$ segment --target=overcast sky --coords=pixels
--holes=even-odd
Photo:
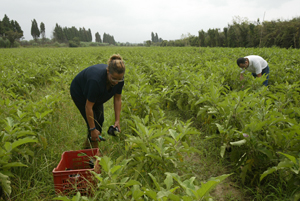
[[[104,32],[113,36],[117,42],[141,43],[147,40],[151,40],[151,32],[157,33],[159,38],[166,40],[171,40],[180,39],[182,34],[198,35],[198,31],[202,29],[206,31],[210,28],[220,28],[221,30],[229,24],[231,24],[234,17],[238,16],[242,18],[246,18],[250,21],[255,21],[258,19],[268,21],[280,19],[283,20],[289,20],[295,17],[300,17],[300,0],[150,0],[50,0],[0,0],[0,19],[2,20],[5,14],[12,20],[16,20],[20,25],[24,33],[25,40],[31,40],[31,22],[34,18],[37,22],[39,26],[42,21],[45,25],[47,38],[52,38],[52,32],[57,22],[62,27],[70,27],[74,26],[78,29],[83,27],[91,30],[94,42],[96,32],[100,33],[102,40]]]

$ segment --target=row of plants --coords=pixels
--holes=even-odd
[[[115,138],[109,148],[115,152],[104,154],[112,156],[99,158],[100,164],[103,169],[101,174],[95,175],[99,182],[98,187],[92,199],[78,195],[72,198],[62,197],[56,198],[59,200],[83,199],[90,200],[126,200],[130,199],[137,200],[164,200],[168,199],[175,200],[207,200],[211,198],[210,191],[219,183],[225,179],[231,174],[225,174],[217,177],[213,177],[205,183],[197,180],[185,158],[192,154],[202,153],[193,146],[192,139],[194,135],[200,135],[199,131],[190,125],[193,123],[189,121],[183,122],[179,120],[169,120],[164,111],[160,107],[160,101],[155,88],[149,84],[149,77],[143,72],[143,68],[133,65],[132,61],[132,57],[136,58],[136,49],[132,50],[128,49],[120,49],[119,52],[123,57],[126,62],[126,82],[123,94],[122,119],[124,119],[122,127],[122,133],[117,140]],[[101,56],[107,58],[111,55],[108,51]],[[110,119],[111,123],[114,119]]]
[[[35,154],[37,147],[42,147],[46,150],[48,145],[45,132],[46,124],[51,124],[49,115],[57,110],[57,103],[60,102],[60,93],[64,93],[67,88],[70,81],[79,70],[80,62],[92,62],[87,55],[83,55],[85,58],[80,57],[67,51],[63,52],[54,50],[40,49],[38,53],[33,50],[17,50],[2,51],[1,78],[1,135],[2,142],[1,147],[1,186],[5,195],[8,197],[12,193],[10,178],[14,176],[10,169],[16,167],[27,166]],[[53,90],[53,94],[45,97],[39,97],[37,101],[34,98],[40,89],[40,87],[49,87]],[[129,168],[136,165],[135,161]],[[100,55],[93,59],[100,59]],[[99,63],[106,63],[105,59]],[[74,67],[70,70],[68,65]],[[37,145],[31,146],[32,142]]]
[[[155,128],[164,120],[163,110],[177,110],[192,116],[195,124],[206,137],[202,140],[214,140],[219,145],[220,157],[226,157],[233,164],[232,171],[240,175],[240,181],[248,187],[261,186],[274,180],[286,182],[286,191],[296,199],[299,197],[299,139],[299,83],[297,79],[299,75],[299,61],[296,57],[298,50],[284,50],[276,48],[268,49],[231,49],[183,48],[171,48],[167,49],[156,49],[152,52],[142,49],[138,52],[128,51],[124,56],[131,67],[125,76],[128,83],[125,88],[123,116],[127,119],[131,119],[135,116],[146,118],[148,122],[154,121]],[[242,55],[249,55],[257,54],[262,56],[268,60],[272,72],[269,82],[269,88],[262,87],[263,79],[254,79],[250,74],[246,75],[246,80],[242,82],[238,81],[239,69],[236,65],[236,59]],[[140,138],[135,143],[137,147],[146,145]],[[279,171],[277,175],[266,176],[281,168],[285,171]],[[142,166],[147,161],[138,161]]]
[[[297,199],[299,195],[300,184],[299,169],[300,156],[299,147],[300,143],[299,126],[300,115],[299,104],[300,95],[299,70],[300,61],[297,57],[299,50],[285,50],[276,48],[268,49],[219,49],[191,48],[189,49],[176,49],[176,54],[170,49],[166,51],[157,51],[153,54],[147,54],[147,62],[137,58],[136,63],[142,71],[142,81],[145,76],[147,80],[140,86],[139,91],[147,84],[153,87],[148,91],[157,91],[152,98],[138,96],[142,101],[130,103],[139,111],[149,111],[149,104],[158,105],[164,110],[169,109],[178,110],[193,116],[193,121],[197,122],[199,128],[206,136],[205,140],[216,140],[220,148],[220,156],[224,158],[226,153],[229,159],[234,165],[232,170],[240,175],[241,182],[249,186],[261,186],[275,179],[274,185],[279,181],[283,181],[286,185],[286,190]],[[268,60],[271,71],[268,88],[262,86],[263,79],[254,79],[249,72],[244,82],[240,82],[238,78],[240,70],[237,66],[235,60],[242,56],[253,54],[260,55]],[[267,175],[281,169],[272,177]]]
[[[0,50],[2,63],[0,64],[1,78],[1,108],[6,112],[1,112],[1,135],[5,136],[9,133],[7,125],[11,125],[23,132],[30,130],[25,137],[32,139],[17,147],[28,150],[28,143],[39,143],[46,147],[47,142],[45,126],[57,110],[56,104],[67,94],[69,85],[74,76],[85,67],[98,63],[105,63],[111,54],[119,53],[126,62],[126,81],[123,94],[122,127],[122,135],[117,139],[112,139],[110,157],[99,158],[103,169],[102,175],[96,175],[99,181],[96,197],[106,200],[113,199],[193,200],[210,199],[209,191],[231,174],[214,177],[205,183],[198,180],[187,165],[185,160],[188,155],[197,153],[201,155],[201,149],[197,149],[195,142],[200,140],[213,141],[219,146],[220,160],[224,158],[233,164],[231,171],[240,175],[241,182],[250,187],[263,185],[273,180],[286,182],[289,189],[286,195],[296,197],[299,189],[299,148],[299,84],[296,79],[299,75],[299,51],[290,49],[286,50],[276,48],[268,49],[184,48],[124,48],[103,47],[99,48],[65,49],[36,49]],[[260,86],[263,79],[254,79],[248,74],[243,84],[238,79],[239,70],[236,65],[236,58],[250,54],[258,54],[268,60],[271,71],[268,89]],[[165,112],[175,110],[193,119],[171,121]],[[46,87],[53,91],[52,95],[38,100],[33,100],[41,87]],[[12,120],[17,114],[27,116],[23,120],[27,127],[23,128],[20,123],[13,124]],[[15,153],[7,160],[10,162],[21,161],[19,154]],[[18,140],[10,138],[9,144]],[[8,105],[15,105],[14,109],[9,109]],[[78,199],[90,199],[78,195]],[[108,124],[112,123],[114,119],[109,119]],[[69,199],[64,196],[57,199]],[[3,171],[3,175],[10,176]]]

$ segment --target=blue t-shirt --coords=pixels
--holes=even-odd
[[[85,104],[87,99],[91,102],[98,104],[102,104],[109,100],[113,95],[122,93],[122,89],[124,85],[124,81],[119,83],[113,87],[107,90],[107,64],[98,64],[89,67],[81,71],[72,81],[70,90],[73,98]]]

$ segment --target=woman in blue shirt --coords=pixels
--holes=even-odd
[[[103,104],[111,98],[114,97],[114,102],[115,120],[114,127],[117,127],[121,132],[120,125],[121,99],[121,95],[124,84],[125,65],[120,55],[112,55],[108,61],[108,64],[99,64],[88,67],[81,71],[73,80],[71,84],[70,90],[71,96],[74,102],[87,124],[88,134],[86,142],[84,146],[88,149],[89,141],[90,141],[93,148],[98,147],[98,139],[102,132],[102,127],[104,120],[104,115]]]

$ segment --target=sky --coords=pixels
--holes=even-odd
[[[39,26],[42,21],[45,25],[46,35],[47,38],[52,38],[56,23],[62,27],[70,27],[75,26],[79,31],[79,28],[91,29],[94,42],[95,40],[95,33],[99,32],[102,40],[104,33],[112,35],[117,42],[142,43],[147,40],[151,40],[151,33],[157,33],[159,38],[166,40],[174,40],[182,38],[183,35],[198,35],[198,31],[218,28],[222,29],[233,23],[233,19],[246,19],[251,22],[257,21],[258,17],[261,21],[284,20],[290,20],[296,17],[300,17],[300,0],[150,0],[49,0],[0,0],[0,20],[2,20],[5,14],[12,20],[17,21],[22,28],[25,40],[32,40],[31,31],[32,20],[35,19]]]

